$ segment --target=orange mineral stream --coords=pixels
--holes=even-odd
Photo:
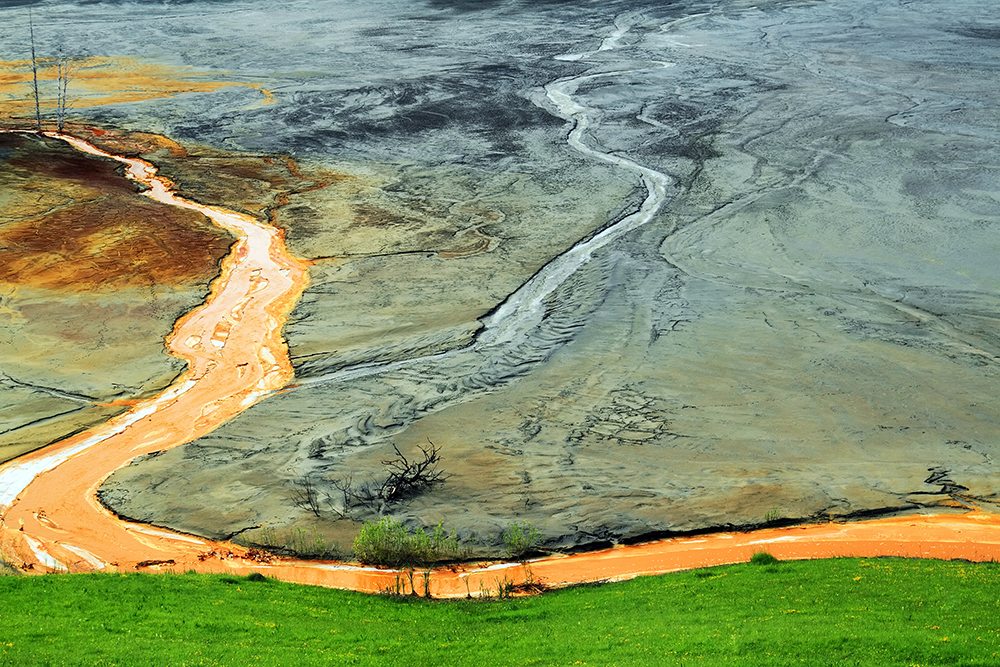
[[[925,516],[909,516],[863,522],[812,525],[671,539],[586,553],[542,558],[523,563],[457,566],[413,573],[337,563],[278,559],[234,545],[120,520],[97,502],[96,489],[107,476],[139,455],[176,447],[207,433],[266,395],[284,387],[293,376],[280,328],[307,283],[305,264],[287,254],[280,230],[245,215],[181,199],[149,162],[112,155],[76,137],[46,132],[86,153],[112,158],[126,165],[129,178],[150,188],[144,195],[169,205],[198,210],[238,237],[205,303],[178,321],[166,344],[173,354],[186,360],[189,368],[170,388],[96,428],[0,466],[0,553],[27,573],[156,570],[246,573],[255,572],[286,581],[371,592],[390,589],[442,597],[476,596],[509,585],[539,584],[554,587],[747,561],[755,551],[765,550],[783,560],[842,556],[890,556],[982,560],[1000,559],[1000,517],[979,512]]]

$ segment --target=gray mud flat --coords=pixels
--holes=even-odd
[[[348,542],[359,524],[386,512],[415,526],[439,523],[486,544],[512,520],[532,521],[552,548],[619,542],[656,534],[752,525],[777,517],[796,521],[968,505],[993,506],[998,490],[1000,355],[1000,178],[998,174],[1000,30],[992,1],[789,2],[463,3],[441,1],[408,4],[336,2],[329,6],[191,2],[174,6],[51,5],[50,15],[95,49],[126,56],[155,41],[148,58],[222,71],[274,91],[275,103],[263,104],[248,87],[93,110],[92,120],[228,150],[291,155],[307,169],[336,171],[351,177],[292,197],[278,215],[294,252],[315,261],[310,287],[286,327],[298,386],[266,400],[198,442],[137,461],[104,483],[101,499],[124,516],[209,536],[228,536],[251,526],[316,529]],[[440,448],[448,480],[424,493],[388,507],[345,507],[338,487],[380,476],[395,446],[409,456],[430,441]],[[208,48],[224,34],[227,51]]]

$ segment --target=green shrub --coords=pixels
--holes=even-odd
[[[362,563],[389,566],[414,566],[423,565],[436,561],[454,559],[460,556],[462,551],[459,539],[454,531],[450,535],[446,533],[441,522],[435,526],[430,536],[422,529],[418,529],[412,533],[402,524],[390,516],[386,516],[376,522],[365,522],[353,544],[355,554]]]
[[[360,562],[381,565],[394,565],[401,564],[413,548],[409,533],[405,527],[390,516],[386,516],[376,522],[366,522],[361,528],[353,543],[354,551]]]
[[[521,559],[535,549],[541,533],[534,525],[526,521],[522,522],[511,522],[503,532],[502,538],[505,552],[509,559]]]
[[[764,551],[758,551],[753,554],[749,562],[756,565],[772,565],[778,563],[779,561],[776,557]]]

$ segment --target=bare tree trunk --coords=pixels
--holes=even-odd
[[[57,130],[62,133],[66,117],[67,105],[67,92],[70,75],[69,60],[63,54],[60,46],[57,64]]]
[[[33,20],[30,5],[29,8],[29,26],[31,46],[31,57],[33,80],[33,85],[35,105],[37,129],[40,133],[42,129],[41,121],[40,104],[37,70],[37,64],[35,48],[35,44],[33,30]]]

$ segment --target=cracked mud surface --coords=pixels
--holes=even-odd
[[[114,474],[102,488],[102,501],[126,516],[213,537],[258,525],[284,530],[315,527],[344,544],[375,510],[344,513],[334,483],[378,475],[394,444],[408,454],[429,440],[441,448],[448,481],[390,511],[413,525],[444,525],[485,541],[514,519],[535,522],[552,548],[625,541],[646,535],[763,523],[766,516],[794,520],[972,504],[992,507],[997,495],[1000,368],[998,102],[992,81],[998,64],[990,2],[721,2],[564,4],[341,4],[337,20],[265,4],[197,3],[155,10],[173,21],[150,58],[221,70],[274,92],[271,105],[248,86],[86,110],[93,122],[165,134],[182,149],[159,148],[159,163],[194,196],[270,216],[288,230],[290,249],[313,262],[310,286],[285,329],[299,386],[268,399],[203,439],[141,460]],[[491,342],[484,318],[555,256],[642,207],[648,193],[638,172],[582,152],[566,141],[574,123],[553,93],[563,93],[586,112],[585,146],[598,154],[626,158],[672,180],[652,220],[602,246],[541,302],[542,314],[507,341]],[[128,3],[77,9],[129,31],[120,45],[88,23],[78,28],[94,45],[124,56],[163,26]],[[244,32],[225,54],[206,50],[205,42],[235,21]],[[304,478],[322,490],[318,513],[297,502]]]
[[[165,355],[163,340],[177,318],[204,299],[209,281],[217,274],[219,259],[227,253],[232,239],[198,215],[159,205],[137,195],[131,184],[115,171],[115,163],[83,156],[57,140],[0,133],[2,195],[0,199],[0,461],[37,448],[66,435],[101,422],[122,410],[124,402],[149,395],[167,385],[183,368],[183,364]]]

